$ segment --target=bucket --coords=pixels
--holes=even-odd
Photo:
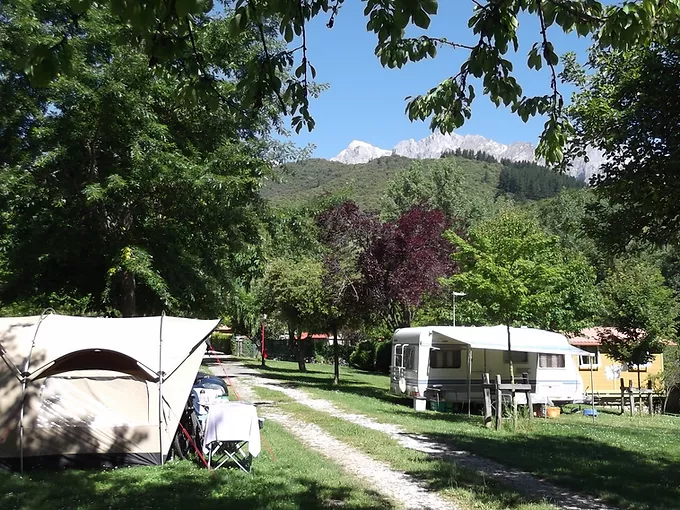
[[[430,409],[435,411],[444,412],[451,412],[452,410],[452,404],[444,401],[440,401],[438,402],[435,400],[431,400],[430,402],[429,400]]]
[[[560,408],[558,407],[548,407],[547,410],[547,417],[550,418],[555,418],[560,416],[561,412]]]

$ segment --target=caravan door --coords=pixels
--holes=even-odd
[[[418,359],[417,352],[418,346],[413,344],[403,343],[405,344],[395,344],[393,350],[393,354],[390,386],[392,393],[410,396],[418,395],[418,378],[417,363]]]

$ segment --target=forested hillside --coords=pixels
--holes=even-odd
[[[364,164],[351,165],[320,159],[311,159],[298,163],[290,164],[279,168],[281,182],[269,182],[263,187],[262,196],[270,199],[275,203],[298,203],[327,192],[337,192],[345,188],[354,200],[364,209],[377,209],[379,205],[379,196],[385,191],[388,181],[398,173],[408,168],[413,160],[397,156],[391,156],[374,160]]]
[[[569,175],[560,175],[554,172],[546,171],[546,168],[531,162],[522,162],[502,161],[503,167],[499,175],[498,189],[511,194],[517,201],[538,200],[554,196],[561,190],[565,188],[573,189],[585,187],[585,183]]]
[[[300,203],[325,193],[343,193],[354,201],[364,210],[381,210],[381,198],[387,191],[392,180],[399,174],[409,169],[417,161],[396,155],[373,160],[367,163],[351,165],[320,159],[311,159],[279,168],[280,182],[267,182],[262,191],[262,196],[279,205]],[[502,163],[496,162],[491,158],[469,157],[462,155],[448,155],[444,160],[453,162],[457,168],[460,194],[486,201],[492,200],[499,195],[521,201],[548,198],[555,195],[564,187],[582,187],[583,183],[571,177],[558,175],[546,168],[535,164]],[[424,170],[433,167],[439,160],[418,160]]]

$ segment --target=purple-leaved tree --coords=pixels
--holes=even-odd
[[[358,286],[359,298],[365,309],[373,315],[374,320],[382,322],[391,330],[410,326],[416,310],[425,296],[435,294],[442,291],[440,278],[451,276],[458,269],[452,258],[454,247],[442,234],[451,226],[444,214],[437,210],[429,210],[422,206],[414,206],[411,210],[401,215],[396,221],[383,224],[379,232],[375,233],[370,244],[359,257],[359,268],[362,278]]]

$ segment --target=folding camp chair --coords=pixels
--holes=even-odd
[[[245,472],[250,472],[253,457],[257,457],[261,450],[259,426],[259,422],[256,410],[253,405],[241,402],[217,401],[210,406],[204,429],[203,448],[208,457],[208,467],[216,470],[231,461]]]

